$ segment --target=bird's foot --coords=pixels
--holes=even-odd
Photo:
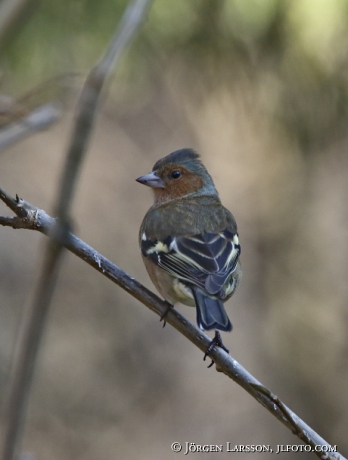
[[[220,334],[218,330],[217,331],[216,329],[214,338],[211,341],[207,349],[206,350],[203,360],[205,361],[207,357],[212,351],[215,346],[217,346],[221,348],[228,353],[229,353],[229,351],[224,345]],[[209,368],[213,366],[214,362],[213,359],[211,363],[208,367]]]
[[[173,308],[174,308],[174,305],[173,305],[168,302],[167,301],[167,306],[166,310],[162,313],[160,317],[160,321],[163,321],[163,328],[165,327],[166,323],[166,318],[168,314],[169,311]]]

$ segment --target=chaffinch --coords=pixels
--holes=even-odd
[[[195,151],[188,149],[180,149],[156,162],[151,173],[138,178],[137,181],[152,188],[154,192],[154,203],[145,215],[139,234],[139,242],[145,266],[152,281],[162,296],[172,304],[179,302],[189,306],[196,306],[197,324],[203,330],[218,329],[222,331],[232,331],[232,325],[222,304],[231,297],[238,285],[241,275],[241,266],[239,260],[241,250],[239,242],[236,223],[232,214],[222,205],[212,179]]]

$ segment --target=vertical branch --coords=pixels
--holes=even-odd
[[[98,64],[93,68],[88,76],[81,94],[78,106],[75,127],[68,151],[64,174],[62,179],[60,193],[56,211],[58,218],[61,222],[67,222],[72,203],[71,199],[80,167],[82,159],[86,151],[91,133],[101,94],[106,82],[112,73],[120,58],[124,50],[137,31],[152,1],[153,0],[135,0],[129,4],[121,20],[119,28],[111,42],[104,56]]]
[[[11,460],[17,458],[23,431],[25,418],[33,374],[43,332],[45,321],[48,311],[48,307],[52,297],[62,257],[62,246],[52,239],[48,241],[41,276],[35,291],[35,296],[24,315],[23,321],[20,329],[13,360],[10,381],[9,395],[5,430],[2,456],[2,460]]]
[[[123,16],[120,24],[103,58],[91,71],[82,90],[77,109],[76,121],[67,153],[66,162],[63,172],[57,202],[55,207],[58,220],[58,224],[51,233],[45,252],[42,272],[35,293],[34,300],[27,313],[19,336],[17,350],[13,364],[13,368],[10,385],[10,393],[8,405],[8,414],[2,455],[1,460],[14,460],[18,454],[21,441],[30,389],[50,302],[52,298],[63,255],[63,246],[69,239],[69,231],[70,211],[78,177],[90,138],[102,91],[126,47],[135,35],[151,3],[151,0],[134,0],[128,6]]]

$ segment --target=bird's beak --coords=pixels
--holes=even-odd
[[[154,188],[164,188],[164,184],[162,180],[161,180],[159,176],[157,176],[155,172],[152,172],[148,174],[140,177],[136,179],[136,181],[147,186]]]

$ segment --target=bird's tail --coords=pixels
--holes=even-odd
[[[223,304],[222,301],[216,298],[206,295],[203,291],[195,287],[192,289],[195,300],[197,316],[197,324],[201,329],[206,330],[217,329],[223,331],[228,331],[228,332],[232,330],[232,325],[228,317]]]

